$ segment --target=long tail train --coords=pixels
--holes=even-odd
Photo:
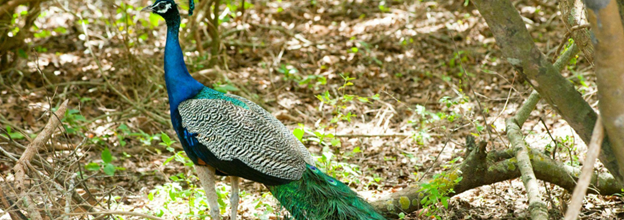
[[[386,220],[372,206],[361,198],[345,184],[327,175],[314,166],[307,165],[307,168],[300,180],[291,182],[283,185],[267,186],[273,195],[291,214],[297,220]]]

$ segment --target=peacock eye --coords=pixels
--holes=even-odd
[[[332,185],[337,185],[337,182],[336,181],[332,179],[328,179],[328,182]]]

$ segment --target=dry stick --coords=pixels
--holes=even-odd
[[[89,211],[95,210],[94,207],[89,204],[84,198],[74,192],[72,195],[72,199],[83,208]],[[45,163],[45,160],[41,159],[39,155],[36,155],[39,161],[33,161],[32,163],[45,169],[49,173],[54,173],[55,171],[50,165]],[[15,162],[19,160],[13,156],[13,154],[7,151],[0,147],[0,152]],[[60,184],[64,183],[65,176],[60,175],[56,175],[52,177],[56,183]],[[26,149],[26,147],[14,141],[4,137],[5,136],[0,136],[0,139],[4,139],[8,141],[12,141],[13,144],[21,149]],[[90,190],[86,190],[88,194]],[[86,189],[86,185],[85,188]]]
[[[565,47],[564,46],[569,40],[572,34],[576,31],[584,28],[588,28],[590,27],[589,24],[585,24],[581,25],[578,25],[573,27],[569,30],[567,32],[563,39],[557,47],[555,55],[561,54],[560,53],[561,49]],[[572,44],[575,45],[576,43]]]
[[[8,212],[12,220],[20,220],[27,219],[19,210],[15,209],[15,205],[11,203],[5,195],[4,192],[0,186],[0,204],[1,202],[0,208],[1,208]]]
[[[163,218],[161,218],[154,216],[146,214],[134,212],[120,211],[99,211],[97,212],[75,213],[67,213],[67,215],[115,215],[116,215],[137,216],[149,219],[160,220],[166,220]]]
[[[25,188],[26,172],[32,158],[47,141],[60,123],[60,120],[64,117],[67,107],[68,100],[65,100],[60,106],[56,112],[51,115],[49,121],[41,132],[27,147],[13,169],[15,174],[15,182],[16,188],[20,195],[19,197],[23,200],[31,218],[34,219],[42,219],[38,211],[37,212],[30,198],[27,194],[27,190]]]
[[[572,220],[576,219],[580,212],[581,205],[592,177],[592,173],[594,168],[595,162],[600,152],[600,147],[604,138],[604,129],[601,120],[600,116],[599,116],[593,131],[593,133],[586,157],[581,172],[579,179],[575,188],[569,205],[564,220]]]

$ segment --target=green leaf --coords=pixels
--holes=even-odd
[[[303,128],[296,128],[295,130],[294,128],[293,135],[300,141],[302,141],[303,136],[305,132]]]
[[[159,23],[160,20],[165,20],[162,17],[154,13],[150,13],[149,20],[152,27],[157,27]]]
[[[11,132],[13,133],[9,133],[10,138],[13,139],[23,139],[24,137],[25,136],[18,132]]]
[[[450,197],[442,197],[441,200],[441,202],[446,209],[448,209],[448,198]]]
[[[26,50],[24,50],[20,48],[19,50],[18,48],[18,55],[20,58],[27,59],[28,57],[27,53],[24,51]]]
[[[54,29],[54,32],[60,33],[62,34],[66,34],[67,31],[66,28],[62,27],[58,27]]]
[[[103,161],[103,162],[108,164],[112,162],[112,155],[109,149],[107,148],[106,148],[102,151],[101,158]]]
[[[90,163],[86,165],[85,164],[85,169],[86,169],[90,171],[96,171],[100,169],[100,165],[96,163],[92,162]]]
[[[24,134],[23,136],[20,132],[12,132],[12,131],[11,127],[7,125],[5,128],[6,128],[6,131],[11,139],[22,139],[24,138]],[[1,135],[5,137],[7,136],[3,135]]]
[[[148,38],[148,36],[145,32],[143,35],[142,33],[139,37],[139,39],[144,40],[142,41],[146,41]]]
[[[165,145],[165,146],[169,147],[174,143],[168,135],[164,133],[161,133],[161,139]]]
[[[375,100],[379,100],[380,95],[378,94],[376,94],[372,96],[371,99]]]
[[[115,170],[116,172],[116,168],[113,164],[107,163],[104,167],[104,169],[103,170],[106,175],[110,176],[114,176]]]
[[[400,219],[404,219],[406,215],[404,214],[406,213],[401,212],[401,214],[400,212],[398,216],[399,218]]]
[[[170,179],[171,180],[175,182],[180,180],[181,179],[177,176],[174,175],[169,177]]]
[[[239,91],[240,89],[231,84],[213,84],[213,88],[218,91],[225,93],[229,92],[230,91]]]
[[[176,157],[172,156],[168,158],[163,162],[162,166],[163,165],[164,166],[169,163],[169,162],[175,158]]]

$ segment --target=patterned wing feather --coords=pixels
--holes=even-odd
[[[191,150],[201,156],[203,149],[196,149],[204,147],[220,161],[229,161],[238,160],[246,166],[233,169],[229,167],[214,167],[220,170],[228,170],[236,173],[227,173],[254,180],[254,178],[246,176],[244,169],[252,169],[268,176],[289,180],[298,180],[302,175],[305,168],[305,158],[301,153],[298,145],[292,143],[289,136],[285,134],[281,127],[257,112],[243,108],[225,100],[219,99],[191,99],[181,103],[178,108],[182,121],[182,126],[197,139],[201,145],[191,146]],[[212,161],[206,161],[209,165]]]
[[[297,146],[297,150],[304,158],[307,163],[313,165],[315,164],[313,159],[311,155],[305,146],[292,134],[290,130],[286,127],[277,119],[271,114],[260,106],[253,102],[242,97],[236,95],[230,94],[223,95],[229,97],[243,101],[249,108],[250,110],[255,112],[273,124],[273,126],[280,128],[281,132],[285,135],[286,139],[290,144],[290,146]]]

